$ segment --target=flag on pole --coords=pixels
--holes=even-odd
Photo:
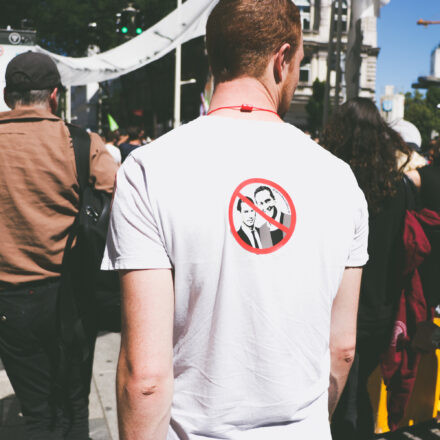
[[[108,124],[109,122],[109,127],[110,131],[115,131],[119,129],[119,127],[115,120],[114,119],[110,114],[107,114]]]
[[[359,96],[360,80],[360,71],[362,62],[361,53],[363,38],[361,26],[361,22],[363,18],[372,17],[379,17],[381,7],[389,3],[391,0],[352,0],[352,11],[350,28],[348,38],[346,60],[345,70],[347,93],[347,100]]]

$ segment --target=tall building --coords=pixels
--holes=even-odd
[[[303,28],[304,48],[305,55],[301,66],[299,83],[289,112],[286,116],[286,120],[302,128],[307,128],[307,113],[305,107],[312,94],[312,85],[315,80],[326,81],[327,73],[327,60],[329,45],[331,17],[331,0],[293,0],[300,10]],[[376,83],[376,67],[379,50],[377,46],[377,19],[373,17],[362,18],[363,43],[361,50],[362,63],[360,73],[360,88],[359,95],[370,98],[374,100]],[[342,0],[342,48],[341,61],[342,69],[341,102],[345,101],[346,94],[345,85],[345,61],[351,10],[351,2],[356,0]],[[334,71],[330,78],[330,95],[334,96],[336,76]],[[338,0],[335,0],[335,20],[337,22]]]

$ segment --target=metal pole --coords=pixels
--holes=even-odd
[[[98,132],[101,136],[103,134],[102,125],[103,113],[102,109],[103,105],[102,93],[103,94],[102,88],[100,83],[98,83],[98,109],[97,107],[98,113]]]
[[[342,0],[338,0],[338,14],[337,31],[336,54],[336,77],[335,92],[335,96],[334,105],[339,106],[340,101],[341,81],[342,77],[341,62],[341,48],[342,44],[341,40],[342,36]]]
[[[327,74],[326,78],[324,99],[323,112],[323,128],[327,125],[329,113],[330,105],[330,93],[331,87],[330,83],[331,73],[331,64],[334,53],[334,45],[333,41],[334,37],[334,25],[335,5],[335,1],[332,1],[331,10],[331,15],[329,37],[328,49],[327,64]]]
[[[66,122],[70,123],[71,121],[71,87],[70,85],[66,87],[65,98],[65,118]]]
[[[174,123],[173,125],[176,129],[181,123],[181,46],[180,44],[176,47],[175,60],[175,80],[174,103]],[[178,25],[180,31],[181,23],[181,18],[180,11],[182,3],[182,0],[177,0],[178,18]]]

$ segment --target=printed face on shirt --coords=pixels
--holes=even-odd
[[[244,202],[241,206],[241,210],[242,222],[247,226],[252,229],[253,228],[255,223],[256,215],[255,211],[246,204]]]
[[[275,198],[272,197],[269,191],[270,190],[265,189],[264,190],[258,191],[255,195],[255,199],[258,207],[262,209],[267,215],[273,218],[275,217],[276,213],[276,203]]]

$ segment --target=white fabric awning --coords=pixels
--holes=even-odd
[[[52,57],[56,63],[64,86],[73,86],[96,82],[100,82],[112,79],[140,68],[162,57],[174,49],[178,45],[205,34],[206,22],[209,15],[218,0],[187,0],[179,10],[175,10],[159,22],[138,36],[117,47],[102,53],[87,57],[79,58],[66,57],[52,53],[36,45],[35,50],[46,54]]]

